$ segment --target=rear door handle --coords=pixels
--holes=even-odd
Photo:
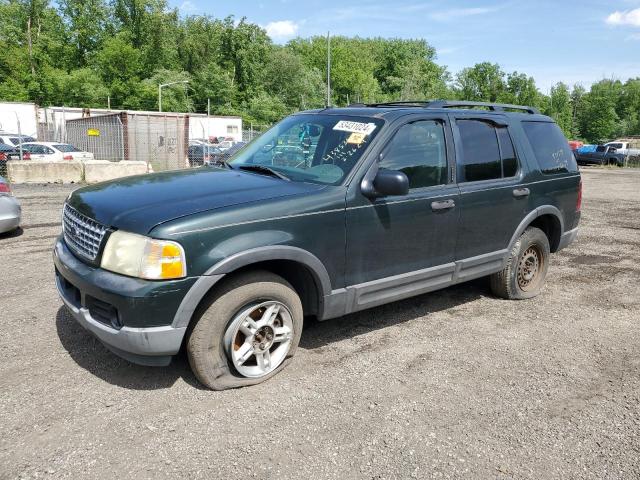
[[[518,188],[513,190],[513,196],[517,198],[527,197],[530,193],[530,190],[527,188]]]
[[[432,211],[438,211],[447,210],[455,207],[455,202],[452,198],[447,200],[441,201],[435,201],[431,202],[431,207]]]

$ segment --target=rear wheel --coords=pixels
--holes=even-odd
[[[190,334],[187,344],[187,351],[190,364],[198,380],[211,389],[220,390],[257,384],[270,378],[284,368],[294,354],[299,342],[303,321],[302,305],[298,295],[284,279],[269,272],[258,271],[241,274],[231,279],[207,304]]]
[[[491,288],[494,294],[500,297],[508,299],[527,299],[538,295],[543,287],[549,265],[550,249],[548,238],[540,229],[533,227],[528,227],[518,239],[511,250],[507,264],[503,270],[490,276]]]

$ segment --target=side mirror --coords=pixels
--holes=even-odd
[[[380,169],[372,181],[363,180],[361,187],[362,193],[366,196],[370,198],[389,196],[399,196],[406,195],[409,191],[409,182],[408,178],[404,173],[400,171]]]

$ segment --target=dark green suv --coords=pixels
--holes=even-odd
[[[225,162],[213,166],[127,178],[82,188],[70,194],[63,209],[63,232],[55,246],[56,281],[63,300],[77,320],[117,354],[133,362],[164,366],[184,346],[196,377],[211,389],[222,389],[258,383],[279,372],[296,351],[305,316],[325,320],[487,275],[496,296],[520,300],[537,295],[543,286],[551,255],[574,241],[580,216],[581,180],[572,152],[556,123],[532,108],[509,105],[435,101],[365,105],[307,111],[288,117]]]

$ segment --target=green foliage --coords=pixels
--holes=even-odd
[[[603,80],[593,85],[589,93],[584,95],[581,104],[578,114],[578,126],[581,136],[590,141],[595,142],[602,142],[624,133],[619,117],[616,111],[616,104],[621,92],[622,84],[618,81]]]
[[[560,82],[551,88],[550,97],[549,102],[543,112],[553,117],[556,121],[567,137],[572,137],[574,132],[574,110],[572,105],[571,96],[568,88],[565,84]]]
[[[263,28],[244,19],[191,16],[182,17],[163,0],[0,0],[0,100],[32,101],[44,106],[55,104],[83,107],[105,107],[109,98],[113,108],[154,110],[158,109],[158,85],[187,79],[190,83],[163,87],[163,110],[205,112],[210,101],[210,113],[241,115],[247,121],[259,124],[271,123],[294,111],[325,106],[326,100],[327,39],[320,36],[293,40],[284,46],[274,45]],[[640,134],[640,78],[624,82],[604,80],[593,85],[589,91],[576,85],[571,92],[563,83],[555,84],[548,96],[539,92],[533,78],[521,72],[505,73],[497,63],[484,62],[464,69],[452,79],[446,67],[436,64],[436,50],[424,39],[338,37],[331,37],[331,104],[448,98],[533,105],[555,118],[567,136],[593,142],[621,135]]]

